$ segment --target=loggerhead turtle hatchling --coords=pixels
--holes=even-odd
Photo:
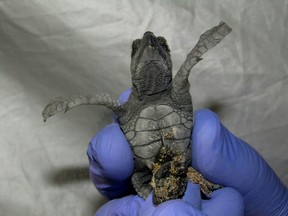
[[[193,109],[191,96],[189,92],[190,86],[188,78],[191,70],[201,59],[201,56],[216,45],[227,35],[231,32],[231,28],[224,22],[220,22],[220,24],[203,33],[196,45],[190,52],[174,78],[172,80],[172,64],[169,47],[164,37],[157,37],[151,32],[146,32],[141,39],[134,40],[132,44],[131,64],[132,84],[132,92],[127,102],[123,104],[115,97],[113,97],[108,94],[99,94],[86,96],[80,95],[69,97],[58,97],[50,102],[44,109],[42,114],[45,122],[51,116],[62,110],[66,111],[79,105],[102,105],[112,110],[119,117],[119,124],[129,143],[134,154],[134,172],[132,176],[132,183],[139,196],[146,198],[152,190],[153,192],[153,204],[159,204],[167,200],[176,199],[182,197],[186,188],[187,180],[198,183],[202,192],[207,195],[212,191],[221,186],[209,182],[198,172],[191,167],[191,137],[193,126]]]

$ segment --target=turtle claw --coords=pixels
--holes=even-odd
[[[50,117],[63,110],[64,110],[64,113],[71,109],[73,107],[68,105],[72,102],[73,102],[73,98],[69,97],[58,97],[53,100],[51,100],[47,106],[44,109],[42,113],[43,118],[44,122]]]

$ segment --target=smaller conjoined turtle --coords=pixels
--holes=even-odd
[[[115,97],[113,97],[108,94],[98,94],[85,96],[81,95],[66,97],[58,97],[50,102],[44,109],[42,114],[45,121],[51,116],[62,110],[66,111],[80,105],[102,105],[112,110],[119,118],[119,124],[129,143],[134,154],[134,172],[132,176],[132,183],[139,196],[146,198],[153,190],[153,204],[159,204],[167,200],[176,199],[182,197],[186,188],[187,181],[189,180],[200,185],[201,191],[208,196],[214,190],[221,186],[211,183],[204,178],[201,174],[191,167],[191,135],[193,127],[193,109],[191,96],[189,92],[190,86],[188,78],[191,70],[200,60],[202,60],[201,56],[216,45],[227,35],[231,32],[231,28],[222,21],[220,24],[203,33],[196,45],[190,52],[174,78],[172,80],[172,64],[169,47],[164,37],[157,37],[151,32],[146,32],[141,39],[134,40],[132,44],[131,64],[132,84],[132,92],[127,102],[123,104]]]

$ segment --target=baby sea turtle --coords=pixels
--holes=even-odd
[[[190,180],[200,185],[201,190],[204,194],[208,195],[215,189],[219,188],[219,185],[208,182],[201,174],[191,167],[191,137],[193,126],[193,109],[191,96],[189,92],[190,86],[188,78],[191,70],[200,60],[202,60],[201,56],[216,45],[227,35],[231,32],[231,28],[224,22],[220,22],[220,24],[203,33],[196,45],[190,52],[174,78],[172,80],[172,63],[169,48],[165,38],[161,36],[157,37],[151,32],[146,32],[141,39],[134,40],[132,44],[131,64],[132,84],[132,92],[127,102],[123,104],[115,97],[113,97],[108,94],[100,94],[84,96],[80,95],[69,97],[58,97],[50,102],[44,109],[42,114],[45,121],[51,116],[62,110],[67,111],[72,108],[83,104],[92,105],[103,105],[110,109],[118,116],[120,126],[128,141],[134,154],[134,172],[132,178],[132,183],[139,196],[146,198],[152,190],[154,204],[159,204],[167,200],[176,199],[182,197],[186,188],[187,180]]]

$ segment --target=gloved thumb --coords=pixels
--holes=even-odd
[[[273,171],[261,156],[249,145],[228,131],[220,122],[216,114],[208,110],[200,110],[195,113],[195,122],[192,139],[192,154],[193,166],[197,169],[209,180],[216,183],[236,189],[243,196],[245,204],[245,215],[259,215],[263,216],[268,215],[282,215],[285,210],[288,216],[288,192],[286,188],[277,177]]]

